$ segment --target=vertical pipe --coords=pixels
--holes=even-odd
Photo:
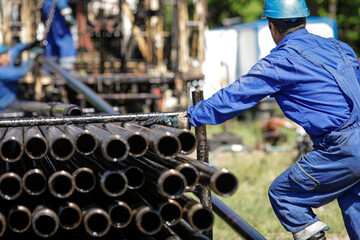
[[[196,127],[195,130],[195,134],[198,141],[197,150],[197,159],[204,162],[209,163],[209,155],[207,141],[206,125],[202,125],[201,127]],[[208,187],[202,186],[201,185],[198,189],[198,193],[200,197],[200,203],[207,207],[212,208],[211,197],[211,193]],[[194,105],[200,101],[203,100],[203,93],[200,89],[200,91],[193,91],[192,93],[193,103]],[[204,234],[210,238],[212,239],[213,233],[212,234],[212,229],[208,230],[204,233]]]

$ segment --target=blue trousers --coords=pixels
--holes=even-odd
[[[275,213],[284,227],[294,234],[294,238],[300,240],[306,239],[321,230],[327,230],[330,228],[326,224],[322,223],[312,210],[333,201],[337,199],[342,212],[344,222],[351,240],[360,240],[360,123],[358,122],[337,131],[332,132],[326,136],[314,142],[314,150],[309,152],[275,179],[269,189],[269,197]]]

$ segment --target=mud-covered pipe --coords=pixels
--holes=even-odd
[[[32,224],[32,228],[35,234],[38,236],[45,238],[53,236],[58,230],[59,226],[59,219],[57,214],[51,209],[42,205],[38,205],[34,210],[32,214],[32,218],[31,222]]]
[[[0,142],[0,155],[3,160],[9,162],[15,162],[19,160],[22,156],[24,151],[23,132],[23,127],[11,127],[9,128],[8,128],[3,138]]]
[[[65,117],[49,117],[27,118],[5,119],[0,120],[0,127],[13,127],[30,126],[53,125],[78,124],[100,123],[107,122],[117,122],[140,121],[146,120],[155,117],[173,117],[177,116],[183,112],[169,112],[167,113],[133,113],[129,114],[97,115],[73,116]]]
[[[66,202],[60,206],[58,211],[59,223],[60,227],[61,227],[66,230],[71,230],[75,229],[81,224],[82,218],[82,212],[80,207],[74,202]]]
[[[48,144],[46,140],[41,133],[40,129],[36,126],[32,126],[34,127],[25,127],[24,130],[24,146],[25,152],[28,157],[32,159],[40,159],[44,157],[48,151]]]
[[[103,128],[99,125],[91,124],[86,124],[84,127],[93,134],[98,140],[100,144],[99,145],[101,153],[106,160],[114,162],[124,160],[129,154],[129,146],[126,140],[118,134],[114,134]]]
[[[186,129],[180,129],[163,125],[162,125],[155,124],[150,126],[150,128],[155,129],[162,132],[169,132],[178,138],[180,142],[181,148],[181,149],[180,153],[186,155],[190,154],[195,150],[197,145],[197,141],[194,133]]]
[[[129,154],[132,156],[137,157],[141,156],[145,154],[149,147],[148,142],[145,137],[141,135],[138,131],[133,131],[123,128],[120,124],[110,123],[105,123],[105,128],[111,132],[115,132],[121,136],[128,142],[129,146]]]
[[[31,211],[25,206],[21,205],[17,205],[9,210],[7,218],[7,224],[11,231],[12,231],[16,233],[22,233],[29,229],[31,224]]]
[[[60,161],[64,161],[69,159],[74,155],[75,151],[75,146],[74,141],[56,126],[40,126],[40,129],[42,133],[45,137],[48,142],[50,150],[50,154],[52,155],[54,159]]]
[[[180,156],[176,159],[181,161],[186,162],[196,167],[200,172],[200,182],[205,185],[209,185],[212,191],[217,194],[224,197],[228,197],[232,195],[236,192],[238,186],[238,182],[236,177],[233,173],[226,169],[213,166],[201,161],[195,160],[185,156]]]
[[[142,135],[151,143],[151,147],[154,152],[161,157],[166,159],[175,157],[176,156],[180,153],[180,143],[179,139],[175,136],[168,132],[163,133],[147,127],[142,126],[132,123],[129,122],[124,124],[124,127],[128,129],[133,131],[138,132]]]

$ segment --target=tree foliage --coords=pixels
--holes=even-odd
[[[354,49],[356,53],[360,56],[360,0],[307,0],[307,4],[310,11],[311,16],[331,17],[337,21],[338,25],[338,38],[347,43]],[[264,0],[208,0],[208,24],[210,28],[215,27],[222,26],[225,19],[230,18],[240,17],[243,22],[255,21],[261,17],[263,8]]]

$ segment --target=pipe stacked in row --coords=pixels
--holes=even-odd
[[[7,239],[16,234],[29,238],[39,236],[44,238],[71,235],[75,239],[109,237],[109,238],[142,239],[209,239],[201,233],[210,229],[214,221],[212,211],[185,193],[195,191],[199,184],[209,187],[216,194],[227,197],[232,195],[237,190],[237,179],[233,174],[225,169],[217,168],[185,156],[193,152],[196,146],[196,139],[190,131],[171,128],[162,125],[140,126],[133,122],[119,123],[106,123],[34,126],[0,128],[1,141],[0,146],[0,199],[2,208],[0,210],[0,235]]]

